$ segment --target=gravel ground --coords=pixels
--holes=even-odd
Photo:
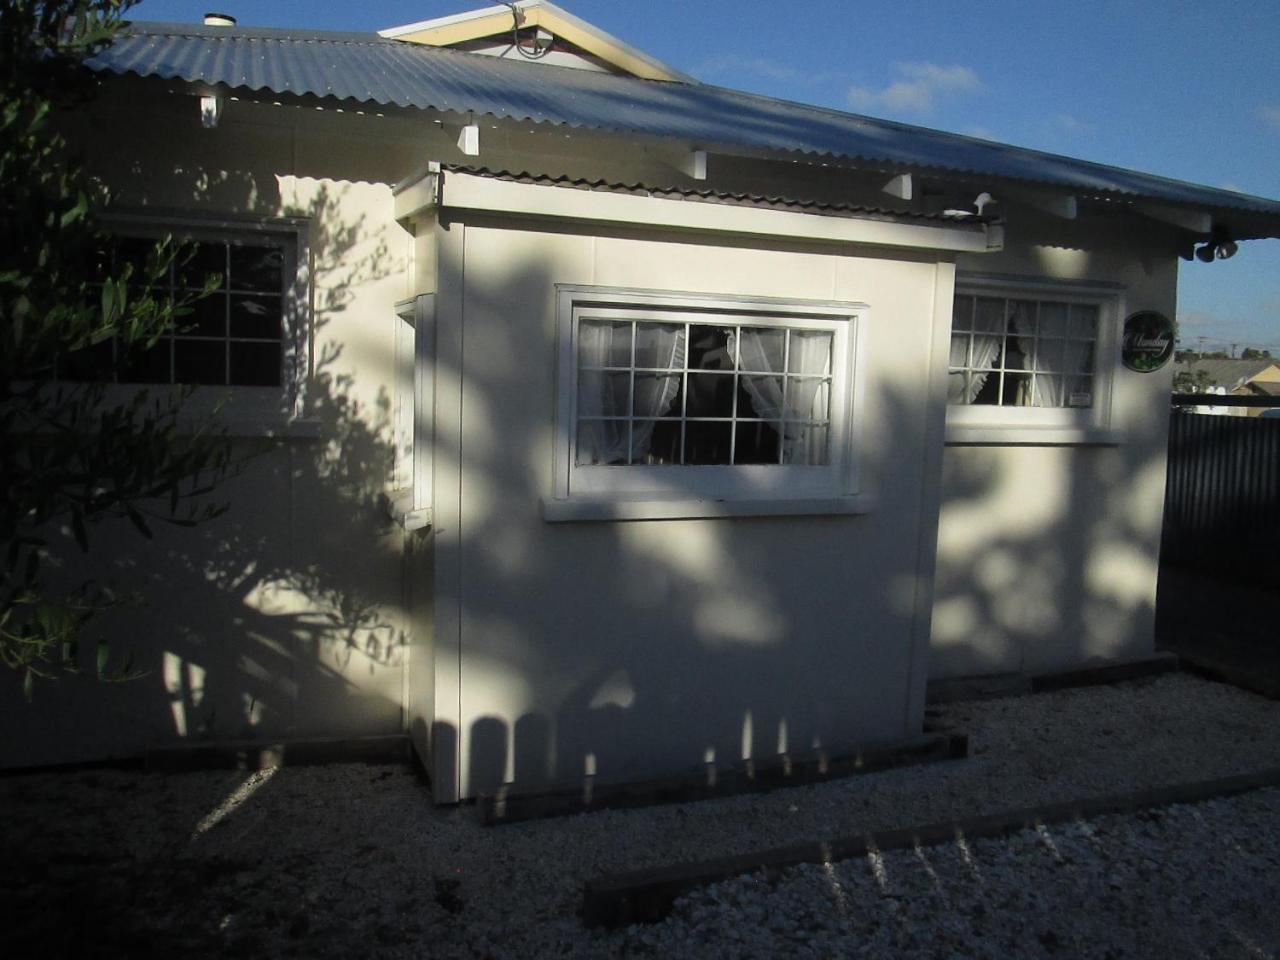
[[[928,956],[1267,957],[1279,951],[1280,790],[1261,791],[1231,799],[915,851],[901,851],[722,883],[682,899],[667,922],[610,932],[584,930],[575,916],[584,880],[604,872],[737,853],[794,842],[1247,772],[1280,765],[1280,703],[1177,673],[1145,682],[938,707],[936,721],[971,735],[971,758],[745,797],[642,810],[612,811],[492,828],[480,827],[473,808],[435,809],[418,777],[402,767],[347,765],[241,773],[138,774],[113,770],[0,778],[0,954],[7,956],[296,956],[481,957],[602,956]]]

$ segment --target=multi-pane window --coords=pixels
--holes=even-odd
[[[195,241],[194,254],[171,267],[151,294],[185,301],[203,291],[209,275],[219,278],[214,292],[195,301],[190,314],[177,318],[173,332],[161,338],[153,348],[123,354],[118,343],[110,340],[59,359],[58,377],[68,380],[104,379],[127,383],[281,387],[285,343],[284,304],[290,253],[283,241],[265,238],[203,239]],[[156,243],[153,238],[124,237],[115,245],[113,274],[118,276],[124,263],[135,263],[134,277],[143,276],[142,266]]]
[[[1051,408],[1091,408],[1095,404],[1099,305],[1095,303],[1049,299],[962,294],[955,296],[949,370],[948,401],[954,405],[988,405]]]
[[[576,465],[825,465],[830,463],[834,330],[701,319],[636,319],[602,316],[581,318],[577,327],[576,428],[575,461]]]

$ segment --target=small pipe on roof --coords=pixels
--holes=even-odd
[[[226,27],[231,27],[236,25],[237,21],[235,17],[229,14],[213,12],[206,12],[203,17],[203,25]]]

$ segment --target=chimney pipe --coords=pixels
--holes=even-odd
[[[203,21],[204,25],[223,27],[230,27],[235,26],[237,22],[235,17],[228,14],[212,12],[208,12],[204,14]]]

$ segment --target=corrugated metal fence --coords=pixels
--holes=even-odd
[[[1167,483],[1161,560],[1245,578],[1280,583],[1280,418],[1197,415],[1176,408],[1171,418]]]

